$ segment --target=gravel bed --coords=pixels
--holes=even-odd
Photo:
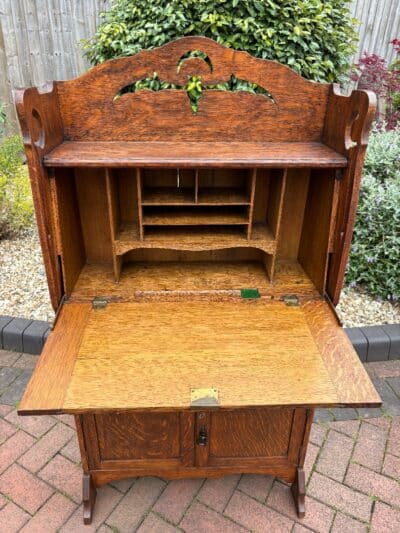
[[[359,327],[384,324],[400,324],[400,303],[393,304],[387,301],[377,300],[365,293],[350,289],[343,289],[341,296],[340,301],[337,307],[337,312],[342,322],[344,327]]]
[[[0,315],[10,315],[14,317],[21,317],[40,320],[53,321],[54,313],[50,303],[46,277],[38,237],[36,230],[32,230],[13,239],[0,240]]]
[[[46,279],[37,232],[32,230],[12,240],[0,240],[0,314],[42,320],[52,321],[55,316],[50,304]],[[352,290],[344,290],[337,311],[345,327],[360,327],[370,325],[388,323],[400,323],[400,304],[394,305],[386,301],[379,301],[366,294]]]

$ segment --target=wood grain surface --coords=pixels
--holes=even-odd
[[[311,332],[320,351],[322,359],[329,373],[336,388],[340,405],[345,405],[350,403],[372,405],[381,405],[381,400],[366,372],[348,337],[340,326],[329,305],[324,300],[304,303],[304,315]]]
[[[261,167],[333,167],[337,168],[346,167],[348,159],[319,142],[283,142],[279,143],[269,142],[223,142],[219,141],[207,142],[199,140],[199,142],[122,142],[118,141],[76,142],[64,142],[43,158],[45,165],[52,167],[98,167],[102,166],[115,167],[197,167],[216,167],[233,168],[254,166]]]
[[[55,330],[48,342],[19,408],[21,414],[40,412],[80,412],[109,410],[188,409],[190,405],[190,388],[211,387],[218,388],[221,407],[349,405],[378,405],[380,400],[369,378],[326,303],[309,301],[300,307],[287,307],[284,303],[260,300],[252,302],[242,301],[232,302],[188,302],[110,303],[104,310],[92,310],[89,304],[65,304]]]
[[[42,91],[32,88],[15,93],[24,140],[43,254],[53,306],[63,305],[20,405],[19,414],[75,413],[83,468],[84,522],[91,522],[97,486],[126,476],[153,475],[178,478],[250,472],[276,475],[293,484],[292,491],[299,516],[304,516],[305,487],[303,465],[315,406],[378,406],[381,400],[325,298],[327,294],[337,303],[349,249],[367,140],[375,109],[372,95],[362,90],[343,97],[335,86],[306,81],[288,67],[224,47],[204,37],[187,37],[132,56],[105,62],[75,80],[53,83]],[[123,92],[123,88],[156,74],[162,80],[180,86],[175,90]],[[191,390],[217,388],[219,405],[215,410],[191,406]],[[212,88],[235,77],[258,85],[268,92],[263,95],[243,91],[227,92]],[[192,112],[185,87],[190,76],[200,76],[203,91],[197,112]],[[106,298],[107,306],[95,309],[91,302],[97,295]],[[187,56],[193,50],[205,52],[207,60]],[[257,298],[249,299],[244,289],[258,289]],[[286,305],[286,295],[296,295],[296,306]]]
[[[66,390],[69,384],[78,351],[91,311],[91,304],[69,304],[63,306],[54,329],[47,340],[33,374],[18,407],[18,414],[44,414],[48,412],[57,413],[63,412],[63,407]]]
[[[323,136],[323,140],[327,145],[346,156],[350,164],[345,171],[339,187],[335,228],[332,240],[332,256],[327,281],[327,292],[335,306],[338,302],[343,283],[352,238],[361,180],[363,166],[371,125],[375,117],[376,109],[376,95],[370,91],[354,90],[349,97],[342,95],[338,86],[334,84],[330,89]]]
[[[201,228],[193,228],[189,231],[185,228],[173,227],[148,229],[141,241],[139,227],[134,224],[122,224],[115,243],[115,251],[117,255],[122,255],[132,250],[139,249],[162,249],[195,251],[245,247],[263,250],[267,253],[275,253],[276,241],[269,227],[265,224],[253,224],[251,238],[247,239],[247,232],[241,227],[215,227],[205,226]]]
[[[183,299],[213,298],[212,291],[230,290],[249,287],[258,288],[262,295],[276,298],[295,292],[299,298],[315,299],[321,297],[299,264],[293,261],[277,261],[274,282],[270,284],[262,260],[251,254],[246,261],[234,261],[235,250],[224,251],[226,260],[206,261],[197,255],[197,262],[179,262],[179,252],[174,256],[172,252],[167,251],[167,257],[170,261],[160,262],[162,255],[145,262],[139,260],[125,264],[118,283],[115,283],[111,269],[106,265],[86,265],[82,271],[71,297],[71,301],[81,302],[89,301],[99,294],[103,294],[116,301],[129,301],[146,298],[163,300],[167,298],[179,300]],[[214,297],[224,297],[219,292]],[[212,254],[218,258],[218,251]]]
[[[62,124],[58,102],[57,90],[53,84],[49,84],[40,91],[36,88],[20,89],[15,91],[14,96],[23,139],[28,166],[37,226],[49,290],[51,303],[54,310],[58,308],[63,296],[62,275],[59,258],[57,252],[57,233],[52,202],[52,197],[49,177],[47,171],[43,166],[43,156],[62,142],[63,138]]]
[[[209,458],[214,459],[252,457],[282,457],[288,454],[294,410],[287,409],[280,411],[262,408],[253,410],[247,409],[224,412],[211,412],[210,417],[210,435]]]
[[[314,83],[303,78],[287,67],[275,62],[255,58],[244,52],[226,48],[209,39],[202,37],[186,37],[169,43],[157,49],[142,51],[134,56],[108,61],[92,69],[77,79],[58,83],[57,87],[64,127],[65,139],[70,140],[90,140],[170,141],[171,133],[176,140],[213,141],[223,138],[228,141],[319,141],[322,133],[329,89],[330,85]],[[274,101],[264,96],[239,91],[235,92],[205,90],[196,115],[192,113],[186,92],[182,90],[144,91],[124,95],[115,101],[115,96],[124,86],[153,75],[155,71],[163,81],[185,86],[189,75],[201,75],[203,85],[207,86],[229,80],[232,74],[239,78],[260,85],[272,94]],[[206,53],[212,65],[211,71],[206,63],[197,58],[185,61],[179,71],[177,67],[181,58],[190,50],[199,50]]]
[[[127,409],[184,409],[190,406],[190,388],[213,386],[218,389],[222,407],[297,405],[376,404],[379,400],[367,375],[361,366],[358,370],[358,386],[343,379],[344,392],[339,390],[337,383],[342,375],[341,360],[357,358],[350,344],[341,343],[334,353],[337,365],[331,364],[327,369],[322,344],[317,346],[306,322],[306,316],[302,307],[288,307],[280,302],[236,302],[162,302],[110,304],[102,311],[92,311],[75,364],[63,407],[66,412],[84,412],[88,410]],[[332,320],[329,308],[319,307],[317,302],[309,302],[305,310],[318,309],[315,325]],[[341,339],[342,332],[339,325],[330,329],[330,339]]]

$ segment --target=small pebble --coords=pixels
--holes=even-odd
[[[46,278],[37,231],[33,229],[13,239],[0,240],[0,315],[8,315],[33,319],[50,321],[54,320],[54,313],[50,303]],[[400,323],[400,303],[394,304],[387,301],[380,301],[364,293],[351,289],[345,289],[342,293],[340,302],[336,309],[344,327],[360,327],[370,325],[389,323]]]

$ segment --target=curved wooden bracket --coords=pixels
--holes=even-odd
[[[348,96],[342,95],[340,88],[337,84],[333,84],[328,100],[327,111],[323,139],[324,143],[338,152],[348,156],[351,149],[367,145],[369,132],[376,112],[376,94],[370,91],[360,90],[355,90]]]
[[[58,261],[55,235],[54,235],[51,193],[47,171],[43,165],[43,156],[49,152],[63,141],[63,129],[58,100],[57,87],[56,83],[49,83],[40,90],[36,88],[19,89],[14,92],[16,107],[21,127],[29,169],[32,192],[40,238],[53,309],[57,309],[63,295],[60,266]]]

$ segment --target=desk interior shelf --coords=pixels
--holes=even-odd
[[[131,252],[149,250],[160,250],[151,257],[158,259],[165,250],[214,253],[218,250],[240,249],[244,259],[255,250],[263,253],[267,274],[272,279],[277,236],[279,232],[287,170],[237,169],[166,168],[160,169],[139,168],[134,171],[127,170],[130,181],[137,184],[131,188],[131,213],[125,221],[117,199],[120,194],[121,180],[116,169],[108,169],[106,173],[107,193],[113,242],[113,259],[115,280],[119,280],[122,264],[134,256]]]
[[[296,167],[336,168],[347,166],[347,158],[320,142],[181,142],[128,142],[98,141],[94,142],[74,141],[66,141],[57,147],[45,156],[44,163],[50,167],[68,167],[73,166],[96,167],[102,166],[115,167],[183,167],[187,166],[206,167],[215,166],[226,167],[248,167],[253,165],[259,167]]]

